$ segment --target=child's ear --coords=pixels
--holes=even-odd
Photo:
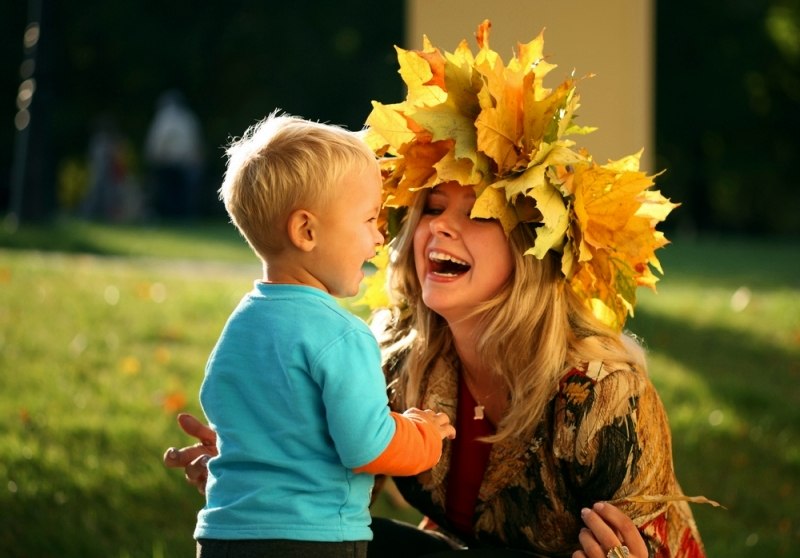
[[[290,242],[297,248],[305,252],[309,252],[316,246],[318,231],[318,222],[316,216],[307,210],[303,209],[298,209],[290,214],[287,225],[287,230]]]

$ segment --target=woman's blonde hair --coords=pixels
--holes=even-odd
[[[234,140],[226,150],[228,162],[224,180],[219,192],[231,220],[256,253],[262,256],[280,251],[286,244],[285,228],[290,212],[303,207],[324,208],[336,194],[336,188],[346,173],[377,164],[375,155],[361,139],[360,134],[337,126],[305,120],[297,117],[274,112],[266,118],[249,127],[241,138]]]
[[[513,436],[530,435],[543,416],[546,406],[557,390],[559,381],[571,368],[599,360],[612,369],[644,367],[644,356],[639,347],[600,322],[567,285],[561,273],[557,254],[549,254],[541,260],[523,253],[532,243],[536,231],[527,224],[519,224],[509,236],[515,265],[511,277],[492,299],[477,304],[472,315],[478,317],[480,334],[476,352],[482,356],[483,368],[501,376],[510,395],[508,411],[497,429],[496,435],[486,440],[495,442]],[[381,339],[387,362],[402,352],[393,386],[405,407],[418,405],[425,374],[441,356],[457,362],[452,336],[445,320],[427,307],[422,300],[414,262],[413,243],[414,232],[419,222],[427,193],[423,192],[417,198],[406,216],[403,228],[393,244],[394,253],[390,270],[390,291],[399,307],[406,307],[406,311],[395,318]]]

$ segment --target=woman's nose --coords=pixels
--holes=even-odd
[[[457,225],[452,218],[452,216],[449,212],[445,211],[431,219],[430,225],[432,234],[437,234],[449,237],[455,237],[458,233],[458,229]]]

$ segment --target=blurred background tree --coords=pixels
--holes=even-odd
[[[396,58],[391,45],[402,43],[403,2],[385,1],[376,15],[373,3],[364,1],[326,2],[267,2],[248,0],[226,2],[152,1],[112,3],[88,0],[77,6],[45,0],[34,0],[42,3],[42,31],[36,71],[37,93],[47,105],[44,115],[35,114],[31,122],[47,118],[47,126],[32,138],[30,156],[47,149],[37,166],[50,180],[40,188],[31,188],[42,200],[28,205],[28,219],[47,219],[55,212],[57,179],[67,161],[85,160],[93,123],[101,115],[113,117],[117,129],[131,143],[133,169],[142,171],[141,150],[160,95],[167,89],[178,89],[202,122],[208,178],[203,207],[207,213],[223,213],[214,193],[224,168],[223,147],[230,138],[276,108],[312,119],[361,128],[373,99],[400,98],[403,83],[396,76]],[[10,180],[15,137],[14,120],[23,54],[22,39],[28,19],[26,2],[10,2],[0,20],[0,37],[4,38],[0,78],[0,166],[0,211],[6,212],[11,198]]]
[[[11,177],[16,134],[14,126],[24,53],[22,41],[31,5],[41,6],[41,38],[37,49],[36,80],[27,180],[23,219],[49,219],[80,198],[92,125],[99,117],[111,117],[130,147],[125,161],[132,173],[141,173],[143,141],[159,96],[167,89],[179,89],[202,122],[206,156],[206,185],[201,207],[207,216],[223,215],[215,193],[224,165],[222,146],[258,118],[277,108],[306,117],[360,129],[374,98],[389,101],[403,96],[392,45],[403,45],[404,2],[392,0],[378,4],[364,0],[336,2],[265,2],[253,0],[202,3],[145,1],[114,3],[86,0],[78,6],[46,0],[8,3],[0,20],[2,55],[0,63],[0,185],[0,211],[7,214],[12,200]],[[735,0],[722,6],[711,0],[676,0],[656,2],[656,169],[668,169],[659,179],[661,190],[683,205],[667,225],[687,230],[764,234],[799,234],[800,187],[792,165],[800,151],[796,130],[800,121],[800,7],[796,0]]]
[[[662,190],[685,205],[671,217],[673,223],[692,229],[744,233],[800,233],[800,182],[795,165],[800,155],[800,138],[797,132],[800,122],[800,3],[795,0],[734,0],[723,5],[712,0],[674,0],[657,2],[656,133],[657,168],[669,170],[658,180]]]

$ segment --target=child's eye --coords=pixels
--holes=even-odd
[[[443,209],[439,207],[427,206],[425,206],[423,210],[423,214],[428,215],[440,215],[443,211]]]

